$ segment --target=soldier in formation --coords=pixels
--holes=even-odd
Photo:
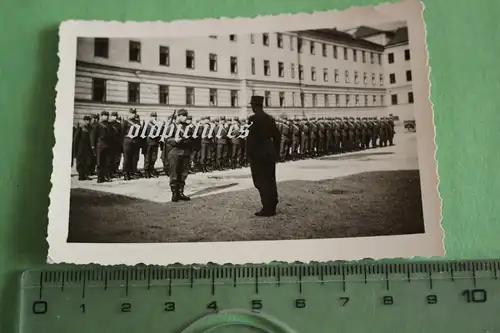
[[[162,173],[172,177],[172,161],[169,157],[171,151],[175,146],[171,140],[162,140],[160,135],[151,135],[151,133],[167,133],[174,137],[177,125],[190,126],[195,131],[190,144],[188,168],[183,168],[191,173],[240,168],[248,166],[247,138],[242,134],[245,127],[250,125],[248,118],[230,117],[211,117],[207,116],[197,119],[179,112],[175,112],[162,122],[154,111],[145,122],[141,120],[136,109],[130,109],[126,117],[120,118],[118,113],[104,111],[99,115],[88,115],[83,118],[83,123],[74,127],[72,159],[76,161],[76,168],[80,180],[89,180],[92,175],[98,174],[97,181],[101,183],[110,181],[114,178],[130,179],[157,177]],[[284,115],[274,118],[280,135],[280,145],[278,149],[278,162],[283,162],[382,147],[394,144],[394,122],[392,117],[296,117],[290,118]],[[141,173],[138,168],[138,162],[142,153],[145,165]],[[156,167],[161,160],[161,173]],[[175,186],[182,187],[182,178]],[[183,198],[180,190],[178,198]],[[159,122],[161,127],[155,126]]]

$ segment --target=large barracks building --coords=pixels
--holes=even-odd
[[[84,115],[99,113],[104,110],[126,116],[130,108],[135,108],[143,118],[155,111],[164,120],[177,109],[186,108],[195,120],[204,116],[247,116],[250,112],[249,102],[252,95],[264,96],[266,112],[276,116],[282,115],[304,117],[365,117],[386,116],[391,113],[403,120],[413,120],[413,99],[411,66],[407,27],[399,28],[393,31],[383,31],[367,27],[362,27],[346,32],[330,29],[293,32],[195,37],[187,39],[166,39],[78,38],[75,91],[75,122],[80,121]]]

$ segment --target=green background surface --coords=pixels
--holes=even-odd
[[[52,161],[54,106],[58,64],[57,49],[58,39],[57,30],[60,22],[67,19],[133,20],[142,21],[248,16],[308,12],[347,8],[353,5],[370,5],[382,2],[377,0],[181,0],[0,0],[0,139],[0,332],[12,332],[16,313],[17,287],[20,271],[44,264],[47,252],[46,231]],[[427,25],[431,72],[431,96],[435,112],[438,170],[440,178],[439,190],[443,199],[443,221],[447,259],[500,257],[500,222],[496,220],[500,213],[500,151],[497,144],[500,139],[500,103],[499,28],[500,0],[426,0],[424,17]]]

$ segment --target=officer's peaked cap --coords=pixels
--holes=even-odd
[[[109,116],[109,112],[104,110],[104,111],[101,112],[101,115],[104,116]]]
[[[118,117],[118,112],[115,111],[111,113],[111,117],[112,116]]]
[[[177,115],[182,116],[188,116],[188,111],[185,109],[180,109],[179,111],[178,109]]]
[[[264,101],[264,97],[263,96],[259,96],[255,95],[251,97],[251,101],[250,102],[251,104],[260,105],[262,106]]]
[[[156,117],[157,116],[157,112],[151,112],[150,115],[152,117]]]

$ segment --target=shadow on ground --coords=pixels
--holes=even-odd
[[[191,202],[173,203],[158,203],[107,193],[81,189],[71,189],[70,223],[68,242],[122,243],[133,242],[190,242],[270,240],[357,237],[424,233],[419,170],[405,171],[392,171],[370,172],[330,180],[312,181],[290,181],[279,183],[280,201],[277,217],[257,218],[253,214],[260,206],[257,191],[253,189],[229,192],[194,198]]]

